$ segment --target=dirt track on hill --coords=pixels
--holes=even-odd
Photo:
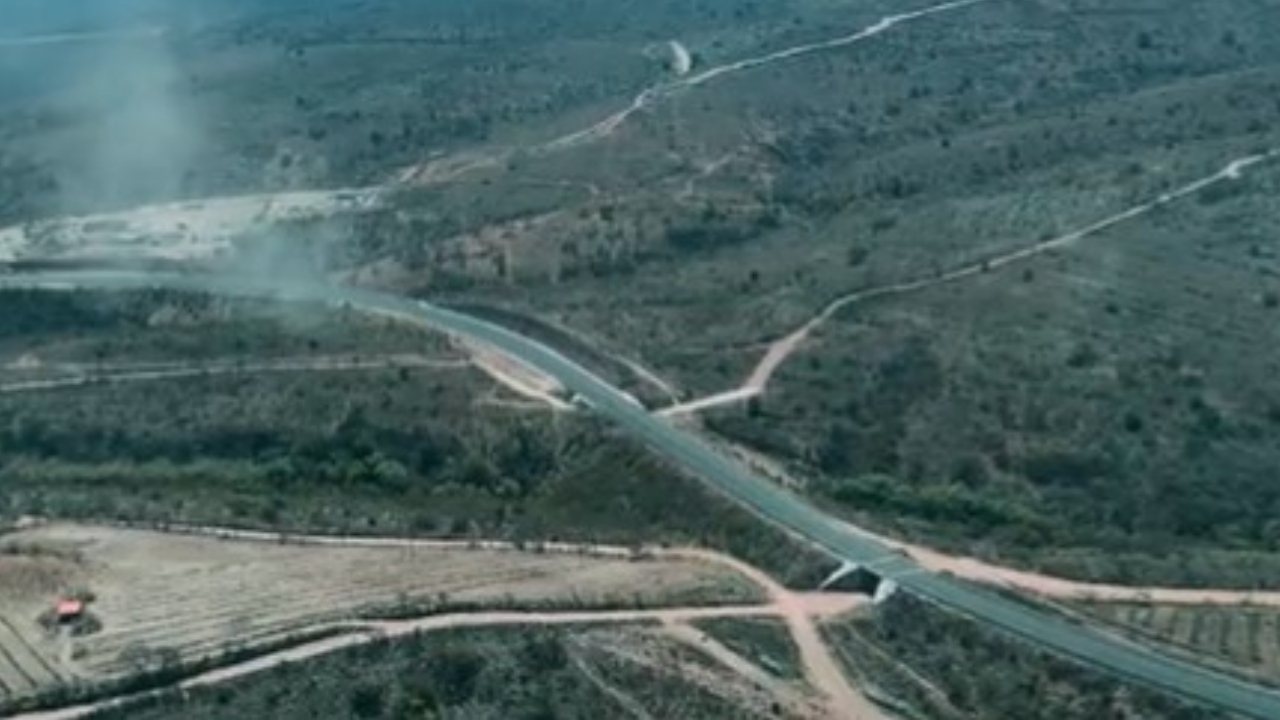
[[[1280,148],[1233,159],[1219,171],[1187,183],[1156,198],[1132,207],[1074,231],[1020,248],[937,275],[858,291],[840,297],[828,304],[816,315],[794,331],[770,344],[765,354],[742,384],[737,388],[666,408],[659,413],[670,416],[689,414],[716,407],[736,404],[763,394],[778,370],[798,352],[813,333],[845,308],[859,302],[920,291],[972,277],[1070,245],[1147,214],[1156,209],[1190,196],[1218,183],[1239,181],[1247,169],[1280,158]]]

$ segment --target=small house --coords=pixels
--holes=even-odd
[[[55,615],[57,622],[61,625],[73,624],[82,618],[85,610],[84,604],[81,600],[65,598],[59,601],[55,607]]]

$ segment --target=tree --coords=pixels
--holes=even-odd
[[[483,656],[467,648],[443,648],[429,659],[427,665],[433,679],[439,687],[441,699],[448,705],[460,705],[469,701],[474,694],[479,676],[484,670],[487,664]]]
[[[539,634],[526,639],[521,649],[522,660],[524,665],[539,672],[547,672],[563,669],[568,663],[568,654],[560,640],[553,635]]]
[[[383,716],[384,704],[384,697],[382,688],[370,685],[357,686],[352,692],[349,701],[351,711],[357,718],[376,718]]]

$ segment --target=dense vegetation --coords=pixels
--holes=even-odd
[[[321,2],[298,0],[199,2],[178,15],[157,6],[109,17],[77,14],[68,2],[13,0],[12,34],[78,32],[157,23],[168,32],[148,39],[0,49],[0,226],[66,213],[225,193],[372,185],[428,159],[490,158],[448,182],[401,185],[372,213],[282,224],[240,239],[240,251],[324,247],[320,254],[344,278],[500,311],[501,318],[601,363],[621,383],[635,380],[617,354],[657,368],[688,396],[738,385],[769,341],[800,325],[835,296],[929,278],[1085,226],[1215,171],[1233,159],[1279,146],[1280,22],[1272,0],[989,1],[904,24],[853,45],[792,57],[658,97],[605,139],[554,150],[540,144],[625,108],[637,92],[672,80],[667,41],[679,38],[694,54],[694,70],[845,35],[928,0],[831,3],[824,0]],[[1023,263],[926,290],[853,305],[832,319],[780,373],[762,400],[709,414],[708,429],[789,463],[818,502],[878,529],[954,549],[1078,576],[1136,582],[1273,585],[1280,576],[1280,489],[1270,480],[1280,462],[1280,393],[1275,382],[1280,255],[1270,234],[1280,173],[1266,164],[1130,222]],[[803,586],[822,563],[585,415],[552,419],[476,402],[493,387],[471,370],[414,369],[389,366],[331,375],[250,373],[0,396],[0,511],[335,531],[703,543],[730,550]],[[442,340],[346,316],[291,315],[167,294],[74,297],[5,293],[0,363],[36,358],[99,368],[148,360],[447,352]],[[892,604],[872,627],[841,631],[896,652],[917,653],[948,696],[937,712],[1026,718],[1044,694],[1065,717],[1104,717],[1128,702],[1179,718],[1197,716],[1106,683],[908,603]],[[393,708],[399,691],[351,692],[351,713]],[[969,666],[972,652],[991,673],[960,676],[941,659]]]
[[[1280,145],[1274,105],[1280,26],[1259,0],[1198,1],[1176,13],[1160,0],[1131,3],[1121,21],[1108,3],[1075,0],[1061,4],[989,3],[904,26],[855,46],[727,76],[652,107],[605,142],[479,174],[463,190],[442,188],[404,198],[409,215],[430,209],[461,218],[461,195],[519,202],[529,178],[551,176],[603,190],[601,196],[542,205],[527,226],[498,214],[432,237],[433,252],[405,285],[468,300],[507,303],[582,330],[666,375],[690,395],[725,390],[742,382],[767,341],[788,333],[842,293],[923,279],[1081,228],[1219,170],[1228,161]],[[1280,459],[1274,328],[1280,290],[1275,242],[1259,229],[1275,216],[1276,168],[1269,164],[1050,254],[932,289],[856,304],[843,311],[784,368],[762,401],[711,415],[714,431],[796,464],[818,500],[880,529],[952,548],[1094,579],[1253,586],[1274,583],[1280,495],[1267,479]],[[778,34],[764,47],[832,33],[832,15]],[[411,242],[380,248],[408,262]],[[847,15],[846,31],[866,17]]]
[[[1269,585],[1274,566],[1267,555],[1280,547],[1280,495],[1267,478],[1280,459],[1280,397],[1274,383],[1276,360],[1264,351],[1275,311],[1264,298],[1274,260],[1248,238],[1280,175],[1268,169],[1222,196],[1203,196],[1055,256],[971,280],[967,284],[862,306],[827,327],[818,343],[779,376],[777,390],[750,414],[721,417],[715,427],[804,461],[826,479],[815,486],[834,505],[875,518],[896,531],[972,550],[972,540],[990,540],[1004,557],[1035,551],[1044,566],[1086,576],[1138,581]],[[1087,557],[1089,548],[1105,549],[1109,557]]]
[[[218,161],[196,162],[185,193],[366,183],[451,146],[497,159],[454,182],[402,188],[388,207],[359,217],[287,225],[245,240],[241,247],[334,240],[330,261],[372,283],[501,310],[522,329],[567,326],[615,353],[657,368],[686,395],[721,390],[742,382],[764,341],[782,335],[840,293],[922,278],[1088,224],[1214,170],[1233,158],[1280,144],[1273,121],[1280,28],[1264,0],[1198,0],[1181,13],[1159,0],[1136,1],[1122,19],[1095,0],[1037,4],[990,2],[901,26],[851,47],[794,58],[665,96],[605,140],[561,151],[508,151],[599,119],[646,85],[671,79],[659,59],[663,39],[679,34],[700,67],[845,34],[880,18],[885,2],[846,8],[772,2],[660,3],[624,23],[625,2],[589,7],[494,3],[351,3],[304,14],[301,4],[236,3],[168,36],[161,58],[193,85],[155,99],[160,108],[233,109],[244,121],[199,134],[200,153],[217,149]],[[763,401],[711,417],[716,432],[799,465],[819,500],[882,529],[942,545],[1087,577],[1248,585],[1274,577],[1280,495],[1265,479],[1278,462],[1280,407],[1270,346],[1280,290],[1274,241],[1258,229],[1274,211],[1275,169],[1266,166],[1051,255],[937,289],[851,306],[785,367]],[[0,113],[0,161],[15,184],[0,202],[63,210],[103,200],[65,187],[57,158],[87,121],[55,91]],[[400,447],[385,458],[410,470],[455,446],[434,435],[419,458]],[[482,465],[455,455],[450,482]],[[362,406],[345,428],[357,433],[371,410]],[[298,440],[238,440],[292,449]],[[139,187],[151,201],[173,193]],[[46,213],[12,210],[14,220]]]

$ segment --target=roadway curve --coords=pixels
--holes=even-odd
[[[805,500],[720,454],[696,437],[636,405],[627,395],[552,349],[489,322],[420,301],[373,291],[317,285],[274,288],[233,278],[202,275],[84,271],[0,275],[0,288],[89,289],[116,290],[159,288],[278,300],[320,302],[351,306],[368,312],[424,324],[463,338],[486,343],[559,380],[563,387],[656,451],[772,523],[819,546],[836,557],[869,568],[911,594],[1014,635],[1050,651],[1133,682],[1184,697],[1192,701],[1260,720],[1280,719],[1280,692],[1270,690],[1032,607],[1014,599],[927,570],[878,539],[838,521]]]

